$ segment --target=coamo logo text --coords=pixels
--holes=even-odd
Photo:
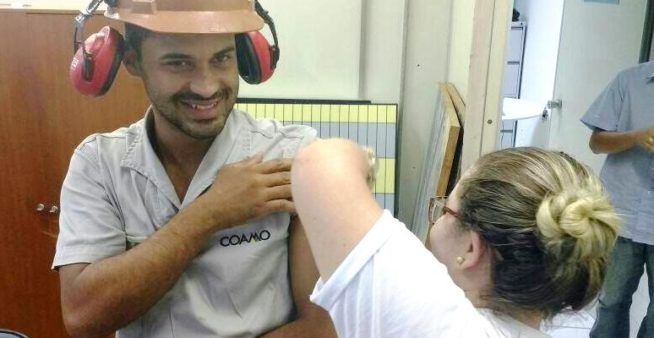
[[[249,234],[244,233],[239,235],[240,234],[236,234],[229,236],[224,236],[220,238],[220,245],[225,247],[229,246],[233,246],[245,244],[253,242],[264,241],[270,239],[271,235],[269,231],[265,230],[262,230],[258,232],[252,232]]]

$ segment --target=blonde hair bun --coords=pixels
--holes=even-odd
[[[610,202],[598,182],[593,182],[583,188],[577,187],[564,188],[561,192],[547,196],[542,202],[537,211],[536,220],[542,241],[548,254],[564,261],[575,261],[599,258],[604,258],[613,246],[617,234],[619,221]]]

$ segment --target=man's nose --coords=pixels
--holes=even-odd
[[[195,75],[192,79],[190,85],[190,89],[192,92],[202,96],[203,97],[208,98],[214,95],[219,89],[221,85],[221,77],[217,71],[206,68],[197,70]]]

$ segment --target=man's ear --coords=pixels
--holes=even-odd
[[[481,235],[474,231],[469,231],[468,235],[468,248],[466,252],[463,257],[464,259],[460,265],[462,269],[473,268],[484,262],[489,259],[488,254],[488,245],[481,236]]]
[[[123,63],[125,67],[130,74],[134,76],[141,77],[142,73],[142,67],[141,69],[140,59],[137,51],[130,47],[127,47],[124,53],[123,58]]]

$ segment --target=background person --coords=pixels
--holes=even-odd
[[[637,288],[645,267],[647,271],[649,286],[648,290],[650,303],[640,326],[638,337],[654,337],[654,291],[654,61],[635,66],[620,72],[591,106],[581,120],[594,131],[588,144],[594,153],[608,153],[600,175],[614,205],[624,224],[611,257],[607,277],[600,295],[595,324],[591,331],[590,337],[607,337],[614,338],[629,337],[630,327],[629,311],[632,303],[632,296]]]

